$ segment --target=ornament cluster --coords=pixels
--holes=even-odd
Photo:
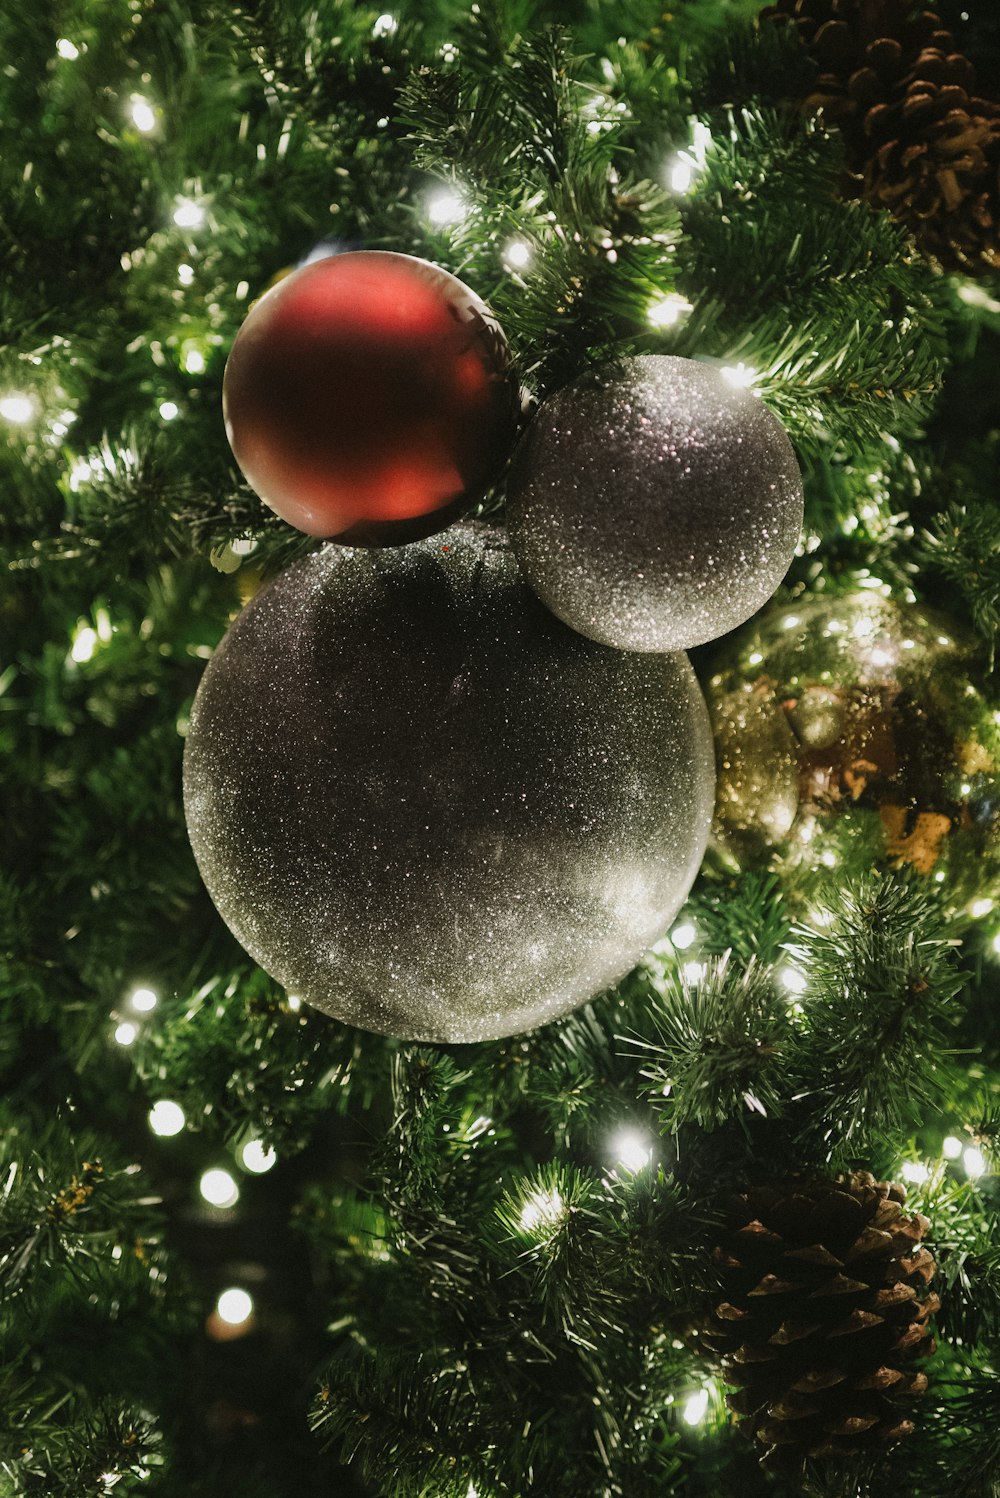
[[[305,533],[335,541],[269,584],[239,617],[206,671],[193,707],[185,757],[185,803],[192,845],[210,895],[238,939],[266,970],[311,1003],[342,1020],[411,1039],[468,1042],[503,1036],[556,1017],[620,980],[678,912],[707,846],[714,800],[714,755],[707,709],[684,650],[725,633],[755,613],[780,583],[800,536],[803,488],[792,448],[779,423],[751,393],[727,386],[718,370],[692,360],[645,355],[593,370],[543,404],[519,440],[523,404],[502,330],[474,292],[440,268],[404,255],[367,250],[313,261],[280,281],[251,310],[231,351],[223,388],[226,429],[238,463],[264,502]],[[430,540],[478,502],[507,467],[509,533],[467,522]]]

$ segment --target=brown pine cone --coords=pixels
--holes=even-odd
[[[909,1406],[927,1387],[926,1375],[911,1365],[935,1350],[927,1325],[940,1300],[926,1290],[935,1270],[934,1258],[920,1243],[929,1225],[923,1216],[905,1214],[903,1187],[877,1182],[869,1173],[856,1173],[836,1180],[796,1178],[780,1186],[752,1186],[736,1200],[729,1236],[714,1255],[722,1273],[725,1294],[702,1337],[721,1358],[726,1382],[735,1388],[726,1401],[765,1449],[761,1465],[784,1470],[797,1469],[807,1458],[851,1455],[893,1442],[914,1430]]]
[[[843,132],[856,195],[892,212],[912,232],[923,250],[944,269],[974,272],[1000,267],[1000,106],[976,94],[974,69],[938,16],[931,10],[915,10],[909,0],[779,0],[762,11],[760,19],[792,23],[815,65],[817,76],[801,107],[811,113],[820,112]]]
[[[986,267],[1000,270],[1000,107],[969,95],[962,86],[913,77],[897,102],[879,104],[870,110],[864,122],[874,150],[864,167],[863,196],[875,206],[887,208],[912,231],[923,249],[947,269],[958,269],[974,274]]]

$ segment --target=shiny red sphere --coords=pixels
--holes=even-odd
[[[223,404],[227,434],[239,466],[263,501],[304,533],[364,545],[400,544],[437,531],[484,493],[506,460],[517,433],[518,403],[505,339],[484,303],[456,277],[420,259],[390,252],[364,251],[336,255],[298,269],[267,292],[250,311],[234,343],[224,375]]]

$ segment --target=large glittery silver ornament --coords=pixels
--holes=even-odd
[[[777,857],[799,869],[832,868],[860,857],[934,876],[959,903],[994,893],[1000,876],[1000,729],[981,651],[974,638],[946,616],[918,604],[892,601],[875,588],[834,597],[820,595],[771,606],[730,641],[707,689],[720,762],[715,839],[740,867],[759,865]]]
[[[742,623],[767,601],[787,571],[800,535],[804,505],[801,478],[792,446],[778,420],[749,391],[731,386],[716,367],[683,358],[652,355],[628,359],[590,371],[544,403],[516,452],[507,486],[510,536],[529,585],[557,616],[583,635],[625,650],[648,651],[683,649],[717,638]]]
[[[464,527],[392,552],[325,547],[266,586],[233,625],[204,674],[193,708],[184,757],[185,803],[190,837],[203,878],[222,916],[253,958],[286,987],[333,1016],[373,1030],[421,1040],[472,1042],[507,1035],[555,1018],[620,979],[671,921],[694,879],[705,847],[714,801],[714,757],[705,702],[685,655],[630,656],[587,641],[554,619],[525,587],[503,534],[480,527]]]

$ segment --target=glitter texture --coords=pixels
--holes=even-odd
[[[464,525],[441,537],[389,552],[327,546],[270,583],[238,618],[207,669],[194,703],[185,754],[185,804],[190,837],[203,878],[223,918],[251,955],[281,983],[328,1014],[372,1030],[423,1040],[471,1042],[508,1035],[556,1017],[620,979],[670,923],[694,879],[706,844],[714,796],[714,761],[707,709],[685,655],[630,656],[587,641],[555,620],[524,586],[502,532]]]
[[[517,450],[508,483],[508,520],[512,540],[528,584],[558,617],[585,636],[622,649],[647,652],[687,648],[721,636],[747,619],[770,598],[791,562],[801,531],[803,503],[801,478],[793,449],[780,423],[752,393],[729,386],[717,368],[679,357],[644,355],[591,371],[544,403]]]

